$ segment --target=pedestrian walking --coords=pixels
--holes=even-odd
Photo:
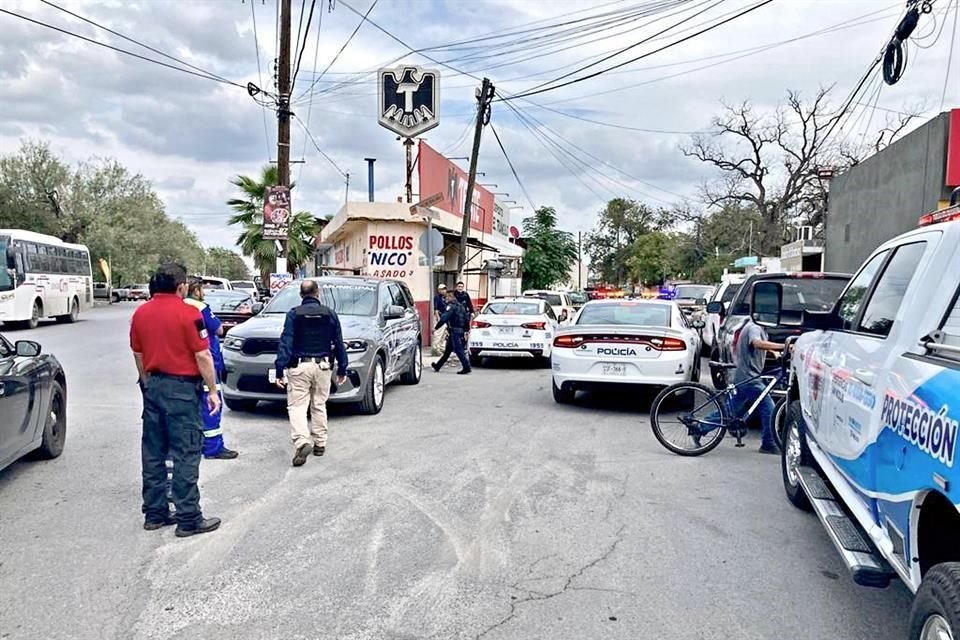
[[[216,392],[216,377],[206,328],[200,312],[183,301],[187,291],[186,272],[182,266],[169,263],[161,266],[152,278],[153,292],[151,299],[136,310],[131,321],[130,342],[139,376],[138,381],[143,395],[142,470],[142,486],[144,529],[153,530],[177,523],[176,537],[186,537],[215,530],[222,524],[220,518],[204,518],[201,511],[198,481],[203,442],[203,435],[199,404],[205,401],[211,414],[221,409],[220,397]],[[173,460],[172,497],[176,511],[175,515],[169,510],[166,488],[168,456]],[[210,390],[205,395],[201,392],[203,382]]]
[[[185,302],[197,308],[202,315],[207,332],[217,380],[216,391],[223,405],[221,385],[225,372],[225,366],[219,338],[223,335],[222,323],[215,315],[208,304],[204,302],[203,281],[198,278],[191,278],[188,283],[188,291]],[[238,457],[238,452],[225,447],[221,422],[222,412],[211,412],[205,402],[200,404],[204,435],[203,456],[207,459],[234,459]],[[204,391],[209,392],[205,384]]]
[[[301,304],[287,312],[276,360],[276,385],[286,388],[288,413],[295,452],[292,462],[293,466],[302,466],[311,452],[316,456],[324,456],[327,440],[327,416],[326,403],[330,393],[334,360],[336,366],[337,386],[345,382],[348,362],[339,319],[334,310],[320,303],[318,283],[305,279],[300,286]]]
[[[465,336],[469,329],[470,316],[465,306],[458,301],[454,292],[448,292],[446,298],[446,309],[436,324],[435,329],[446,326],[448,330],[449,338],[446,349],[440,359],[431,365],[436,372],[440,371],[452,352],[456,353],[462,367],[458,374],[462,375],[471,373],[471,366],[465,351]]]
[[[442,283],[437,286],[437,293],[434,297],[433,304],[434,312],[433,323],[436,324],[446,309],[446,302],[447,286]],[[444,352],[447,348],[447,344],[449,340],[449,333],[444,326],[434,332],[431,351],[433,355],[437,356]]]

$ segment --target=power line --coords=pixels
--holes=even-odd
[[[294,114],[293,117],[304,130],[316,149],[333,167],[342,177],[346,178],[347,174],[343,171],[329,155],[322,150],[312,134],[299,117]]]
[[[309,32],[312,21],[316,0],[311,0],[309,15],[306,25],[306,30],[303,35],[303,40],[300,46],[300,50],[293,76],[291,84],[290,95],[292,95],[299,72],[303,56],[309,36]],[[303,21],[303,17],[301,12],[301,26]],[[318,45],[319,43],[319,32],[318,34]],[[299,31],[298,33],[298,40],[299,38]]]
[[[491,130],[493,133],[500,149],[519,187],[530,204],[532,211],[536,211],[537,208],[534,202],[519,176],[493,124],[491,122]]]
[[[323,12],[321,3],[321,10],[318,19],[317,35],[316,39],[313,66],[313,73],[315,76],[318,59],[319,47],[321,33]],[[308,103],[307,114],[306,127],[310,126],[313,107],[313,93]],[[306,141],[306,133],[304,133],[303,141],[301,146],[304,150],[304,155],[305,157]],[[304,164],[301,164],[298,171],[298,182],[302,175]]]
[[[258,77],[258,81],[261,87],[263,86],[259,44],[258,39],[258,35],[255,12],[255,2],[251,0],[251,12],[253,24],[253,33],[254,37],[257,62]],[[267,112],[265,107],[261,109],[263,121],[267,153],[267,160],[269,161],[271,157],[271,150],[269,130],[267,122]]]
[[[951,66],[957,34],[957,30],[958,16],[960,16],[960,0],[955,0],[954,5],[954,16],[952,34],[950,41],[950,48],[947,60],[947,66],[941,98],[939,111],[943,112],[949,82]],[[944,16],[944,23],[946,20],[946,16]]]
[[[368,17],[377,4],[379,0],[373,0],[372,4],[362,16],[360,21],[346,41],[331,61],[320,75],[314,79],[310,87],[300,95],[298,99],[302,98],[307,92],[311,91],[316,84],[321,80],[326,73],[336,62],[343,52],[351,42],[365,22],[368,21]],[[348,6],[349,9],[353,10],[352,8]]]
[[[762,1],[727,18],[673,42],[667,44],[657,49],[598,71],[551,86],[544,86],[544,84],[552,84],[552,82],[544,83],[533,89],[508,97],[500,98],[501,101],[518,99],[554,90],[591,79],[668,49],[724,25],[752,12],[774,1],[775,0],[762,0]],[[571,74],[566,74],[560,77],[566,77]]]

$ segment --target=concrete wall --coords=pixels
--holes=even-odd
[[[874,249],[887,240],[916,227],[919,216],[938,209],[938,202],[949,197],[949,190],[944,186],[949,119],[949,113],[943,113],[873,156],[835,178],[831,184],[829,207],[826,223],[825,271],[854,272]]]

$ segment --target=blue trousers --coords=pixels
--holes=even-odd
[[[757,411],[762,426],[761,435],[761,445],[768,448],[772,447],[776,444],[773,435],[773,416],[775,409],[775,405],[769,393],[758,406]],[[756,383],[738,387],[736,396],[733,401],[736,410],[741,416],[745,414],[765,388],[763,384]],[[720,415],[715,412],[708,415],[703,421],[708,424],[701,424],[701,430],[704,435],[716,428],[720,422]]]
[[[222,411],[211,415],[205,395],[201,398],[200,405],[200,412],[203,423],[203,432],[204,436],[202,452],[204,456],[213,456],[218,454],[224,447],[221,424]],[[218,374],[217,379],[217,390],[220,397],[221,407],[223,404],[223,397],[220,388],[220,377]]]
[[[440,359],[436,364],[438,368],[444,366],[452,351],[456,354],[460,362],[463,369],[469,371],[471,368],[470,363],[465,350],[465,335],[463,330],[451,329],[448,333],[448,341],[444,352]]]

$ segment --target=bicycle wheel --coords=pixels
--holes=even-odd
[[[716,447],[724,437],[728,420],[721,400],[723,396],[715,396],[716,392],[701,384],[686,382],[672,385],[658,393],[652,404],[650,416],[653,433],[659,442],[670,451],[682,456],[697,456],[708,452]]]
[[[782,398],[776,402],[773,420],[773,433],[775,441],[778,447],[782,449],[785,431],[787,407],[787,402],[786,398]]]

